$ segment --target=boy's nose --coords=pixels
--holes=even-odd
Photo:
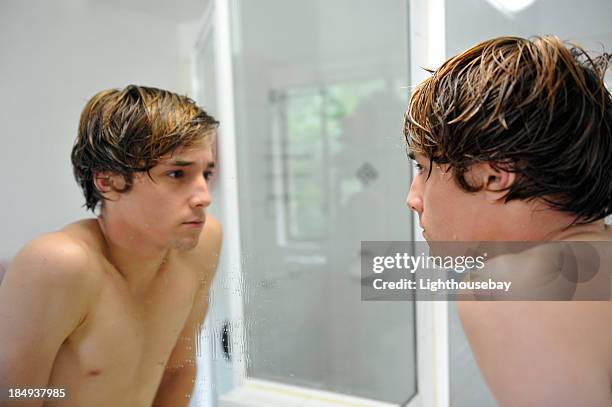
[[[423,203],[421,195],[418,190],[418,186],[414,184],[418,181],[417,180],[413,180],[408,193],[406,200],[407,205],[410,209],[415,211],[420,215],[423,210]]]

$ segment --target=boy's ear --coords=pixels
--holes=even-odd
[[[124,189],[126,185],[125,178],[121,175],[110,172],[100,172],[94,174],[94,179],[93,179],[95,187],[98,189],[105,199],[112,200],[116,200],[120,194],[119,190],[120,191]]]
[[[496,168],[487,163],[480,163],[474,165],[470,172],[472,172],[472,178],[476,184],[482,186],[482,191],[485,195],[488,201],[493,202],[497,202],[506,196],[509,188],[512,186],[516,179],[516,173],[500,168]]]

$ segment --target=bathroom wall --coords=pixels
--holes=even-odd
[[[70,153],[77,129],[80,112],[86,101],[98,91],[112,87],[122,87],[132,83],[165,88],[188,94],[191,88],[189,57],[189,28],[202,16],[206,0],[182,0],[172,7],[162,2],[73,0],[35,1],[3,0],[0,4],[0,119],[2,126],[0,133],[1,153],[0,166],[0,260],[12,257],[23,244],[39,234],[58,229],[67,223],[90,216],[81,206],[85,201],[72,176]]]

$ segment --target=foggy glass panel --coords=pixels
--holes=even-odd
[[[342,127],[344,118],[351,115],[361,100],[385,89],[385,82],[379,79],[343,83],[326,86],[311,86],[292,88],[273,92],[271,99],[273,130],[278,136],[273,142],[280,145],[282,154],[276,155],[271,151],[270,157],[277,162],[276,167],[285,170],[281,195],[285,198],[280,201],[284,216],[279,217],[278,222],[283,224],[282,229],[284,233],[279,242],[317,241],[328,237],[328,226],[330,222],[330,201],[337,197],[341,204],[346,203],[347,198],[361,189],[358,177],[344,185],[329,185],[328,181],[333,177],[334,166],[328,164],[343,150]],[[373,174],[358,174],[363,178]],[[339,188],[336,195],[333,192],[334,187]]]
[[[247,373],[251,377],[400,404],[412,398],[416,391],[415,311],[413,302],[361,302],[360,247],[361,240],[412,240],[411,216],[404,202],[411,175],[402,133],[404,112],[408,102],[408,2],[389,0],[384,5],[370,0],[296,1],[278,0],[236,1],[232,3],[232,21],[241,244],[243,253],[245,331],[248,354]]]

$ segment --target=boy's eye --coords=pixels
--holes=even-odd
[[[424,167],[422,165],[415,161],[414,164],[415,169],[416,169],[419,174],[423,173]]]
[[[212,177],[214,174],[214,172],[210,170],[204,172],[204,177],[206,181],[209,181]]]
[[[180,170],[176,170],[176,171],[169,172],[168,175],[169,176],[176,179],[178,178],[182,178],[184,175],[184,171]]]

